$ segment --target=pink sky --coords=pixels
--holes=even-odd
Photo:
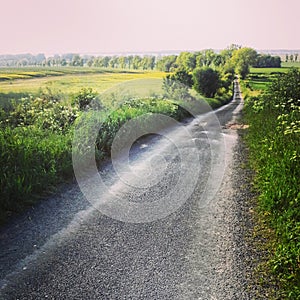
[[[108,52],[137,51],[180,50],[200,50],[206,48],[225,48],[232,43],[253,47],[257,49],[300,49],[299,28],[300,0],[206,0],[106,0],[1,0],[0,33],[0,53],[64,53],[68,52],[91,53]]]

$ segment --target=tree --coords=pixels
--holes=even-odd
[[[184,70],[188,72],[191,72],[196,66],[196,55],[192,53],[188,52],[181,52],[177,58],[176,60],[176,64],[179,69]]]
[[[118,64],[121,69],[125,69],[126,67],[126,57],[124,56],[120,56],[118,59]]]
[[[245,47],[234,51],[231,59],[234,65],[235,65],[235,69],[236,73],[240,75],[243,79],[246,77],[250,70],[250,66],[254,65],[257,59],[258,54],[257,53],[254,49]]]
[[[185,85],[186,86],[191,88],[193,85],[193,80],[192,75],[187,72],[183,70],[179,70],[175,72],[176,73],[170,76],[171,79],[179,82]]]
[[[168,72],[172,71],[170,70],[174,68],[175,68],[176,64],[177,55],[170,55],[168,56],[164,56],[158,59],[157,64],[157,69],[161,71]]]
[[[132,65],[133,69],[137,70],[138,69],[140,68],[142,59],[140,56],[136,55],[133,57]]]
[[[71,63],[72,66],[83,66],[83,59],[78,55],[74,55]]]
[[[202,94],[206,97],[211,98],[213,98],[217,91],[220,85],[220,76],[218,72],[209,67],[204,67],[202,68],[196,68],[193,73],[193,75],[194,89],[201,94]]]

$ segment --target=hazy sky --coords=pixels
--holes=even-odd
[[[63,53],[70,52],[89,53],[131,51],[186,50],[200,50],[206,48],[224,48],[233,43],[253,47],[257,49],[300,49],[299,27],[300,5],[300,0],[24,0],[0,0],[1,13],[0,18],[0,53]]]

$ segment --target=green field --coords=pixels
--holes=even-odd
[[[99,94],[112,88],[116,88],[119,93],[123,92],[132,96],[145,97],[151,94],[162,94],[162,79],[165,75],[165,72],[151,71],[137,71],[115,70],[110,70],[82,68],[51,68],[47,69],[0,69],[0,106],[7,107],[12,98],[16,100],[29,95],[36,95],[40,94],[41,90],[50,89],[55,94],[60,94],[64,99],[71,95],[77,93],[83,88],[90,87]]]
[[[293,63],[287,62],[289,63],[282,63],[282,67],[280,68],[250,68],[250,73],[247,77],[242,83],[241,81],[241,85],[243,89],[244,97],[253,96],[257,96],[263,92],[267,90],[273,80],[278,74],[283,73],[287,73],[292,67],[296,67],[300,68],[300,63]]]

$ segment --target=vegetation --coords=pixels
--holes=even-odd
[[[80,57],[74,56],[72,60],[74,67],[10,69],[1,69],[0,75],[1,98],[7,100],[6,106],[3,102],[0,111],[0,143],[1,151],[0,166],[3,171],[0,176],[1,199],[0,208],[0,219],[4,219],[7,215],[22,210],[25,206],[34,202],[37,198],[51,187],[72,175],[71,147],[74,128],[86,111],[93,111],[96,105],[102,119],[101,129],[95,143],[96,149],[96,157],[98,161],[110,154],[110,148],[115,135],[119,129],[127,120],[146,113],[162,113],[180,120],[188,115],[187,111],[181,108],[180,103],[196,101],[202,97],[190,91],[193,84],[192,71],[192,65],[187,63],[184,59],[190,59],[193,55],[182,55],[177,62],[177,56],[165,59],[181,64],[175,68],[174,73],[162,78],[165,73],[154,71],[132,71],[111,69],[85,68],[80,67],[81,62]],[[230,84],[227,89],[217,91],[219,100],[207,99],[214,107],[222,104],[230,98]],[[89,142],[89,133],[83,129],[82,146],[78,151],[86,151],[85,142]],[[136,66],[143,61],[134,57],[126,61]],[[93,116],[87,122],[91,125],[98,120]],[[212,70],[219,77],[220,71]],[[113,68],[112,60],[106,60]],[[117,84],[126,82],[125,87]],[[213,63],[206,58],[205,63]],[[108,89],[115,86],[113,90]],[[132,89],[135,93],[131,94]]]
[[[48,59],[38,68],[28,67],[32,63],[21,64],[27,67],[14,69],[8,68],[0,69],[0,87],[1,91],[0,126],[1,130],[0,141],[1,152],[0,165],[3,171],[0,177],[1,198],[0,209],[3,218],[8,212],[16,212],[33,201],[35,197],[62,180],[72,175],[71,156],[71,143],[73,130],[83,113],[93,109],[93,105],[97,102],[97,109],[101,111],[101,117],[105,117],[96,143],[97,149],[96,157],[100,160],[109,153],[110,147],[115,134],[122,125],[129,119],[145,113],[163,113],[180,120],[188,113],[180,107],[180,102],[191,103],[204,98],[213,108],[228,102],[232,94],[232,81],[234,77],[234,63],[239,59],[249,66],[254,55],[254,50],[241,48],[234,45],[218,54],[209,49],[193,53],[183,52],[178,55],[155,57],[150,56],[106,57],[82,57],[75,54]],[[154,68],[172,73],[167,74],[161,71],[153,71]]]
[[[275,294],[276,299],[299,299],[300,295],[300,200],[299,196],[300,176],[300,87],[300,70],[291,68],[289,71],[274,75],[270,70],[261,74],[260,80],[266,79],[266,84],[259,94],[248,96],[245,103],[245,119],[250,126],[246,140],[249,146],[251,163],[256,172],[255,184],[260,194],[258,201],[259,217],[268,227],[267,231],[271,231],[275,234],[263,238],[271,239],[267,266],[262,266],[263,272],[272,272],[280,288]],[[251,84],[257,73],[253,73],[247,79],[253,91],[257,87]],[[245,92],[247,81],[242,85]]]
[[[211,68],[207,67],[203,67],[205,68],[199,68],[195,69],[193,73],[194,87],[196,91],[202,94],[206,97],[213,98],[215,95],[220,85],[219,81],[220,83],[219,73]]]

